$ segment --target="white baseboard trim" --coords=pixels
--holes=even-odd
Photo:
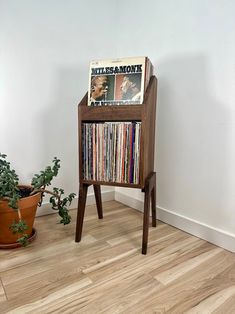
[[[45,202],[41,207],[38,207],[36,216],[38,217],[41,216],[51,214],[53,214],[57,212],[51,209],[51,205],[49,202]],[[113,190],[111,191],[102,191],[101,193],[102,197],[102,201],[110,201],[115,199],[115,191]],[[94,193],[89,193],[87,196],[86,206],[87,205],[91,205],[95,204],[95,198]],[[72,202],[70,206],[70,209],[77,208],[78,196],[76,196]]]
[[[229,233],[225,231],[208,225],[187,217],[176,213],[174,211],[168,210],[157,206],[157,215],[158,219],[177,228],[189,233],[225,249],[235,253],[235,234]],[[142,200],[136,199],[120,192],[115,190],[115,200],[116,200],[140,211],[143,212],[144,203]]]

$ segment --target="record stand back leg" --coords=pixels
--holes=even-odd
[[[101,191],[100,185],[93,185],[94,191],[96,202],[98,217],[99,219],[103,219],[103,211],[102,206]]]
[[[152,219],[152,226],[156,228],[156,174],[157,173],[153,172],[148,177],[145,182],[145,187],[142,191],[145,193],[144,204],[144,208],[143,227],[142,248],[142,254],[146,255],[147,253],[148,240],[149,226],[150,206],[150,201],[151,199]]]
[[[79,242],[81,241],[84,216],[86,204],[88,186],[90,186],[87,184],[81,184],[80,186],[77,213],[77,220],[76,229],[75,242]],[[102,205],[101,192],[100,185],[93,185],[96,202],[97,207],[97,211],[99,219],[103,219],[103,212]]]

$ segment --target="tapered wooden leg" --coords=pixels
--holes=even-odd
[[[157,223],[156,218],[157,220],[156,213],[156,172],[155,174],[154,172],[153,185],[151,192],[151,200],[152,216],[152,227],[156,227]]]
[[[142,254],[147,254],[148,236],[149,223],[150,205],[150,194],[148,188],[146,192],[145,190],[144,210],[143,228],[142,249]]]
[[[77,214],[77,218],[76,231],[75,242],[79,242],[81,241],[82,231],[84,216],[85,209],[86,203],[87,193],[88,185],[84,184],[80,186],[79,192],[79,196]]]
[[[142,249],[142,254],[147,254],[148,238],[149,223],[150,205],[150,198],[151,200],[152,220],[152,226],[156,228],[156,173],[152,171],[146,179],[144,189],[141,191],[145,192],[144,207],[143,228]]]
[[[95,196],[97,209],[98,217],[100,219],[104,218],[103,217],[102,201],[101,198],[101,190],[100,185],[93,185]]]

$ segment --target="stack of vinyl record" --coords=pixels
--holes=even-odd
[[[82,123],[82,134],[83,150],[82,154],[83,162],[83,177],[85,180],[89,180],[124,183],[128,183],[139,184],[139,171],[140,149],[141,126],[141,122],[106,122],[102,123]]]

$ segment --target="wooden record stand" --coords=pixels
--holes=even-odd
[[[80,183],[79,190],[79,196],[77,212],[77,220],[75,242],[81,242],[83,224],[86,202],[88,186],[93,185],[97,208],[98,218],[103,220],[103,214],[100,185],[105,185],[134,188],[139,188],[145,193],[144,202],[143,230],[142,243],[142,255],[147,253],[150,206],[151,201],[152,222],[152,226],[156,228],[156,174],[154,171],[154,157],[155,135],[156,106],[157,94],[157,80],[155,76],[152,76],[148,87],[146,91],[143,104],[139,105],[125,105],[119,106],[115,105],[109,106],[102,106],[92,107],[87,105],[88,94],[86,94],[78,106],[78,124],[79,146],[79,179]],[[137,121],[141,123],[140,156],[140,163],[139,184],[111,182],[88,180],[83,179],[82,150],[82,123],[89,122],[89,123],[104,122],[108,121],[111,122]]]

